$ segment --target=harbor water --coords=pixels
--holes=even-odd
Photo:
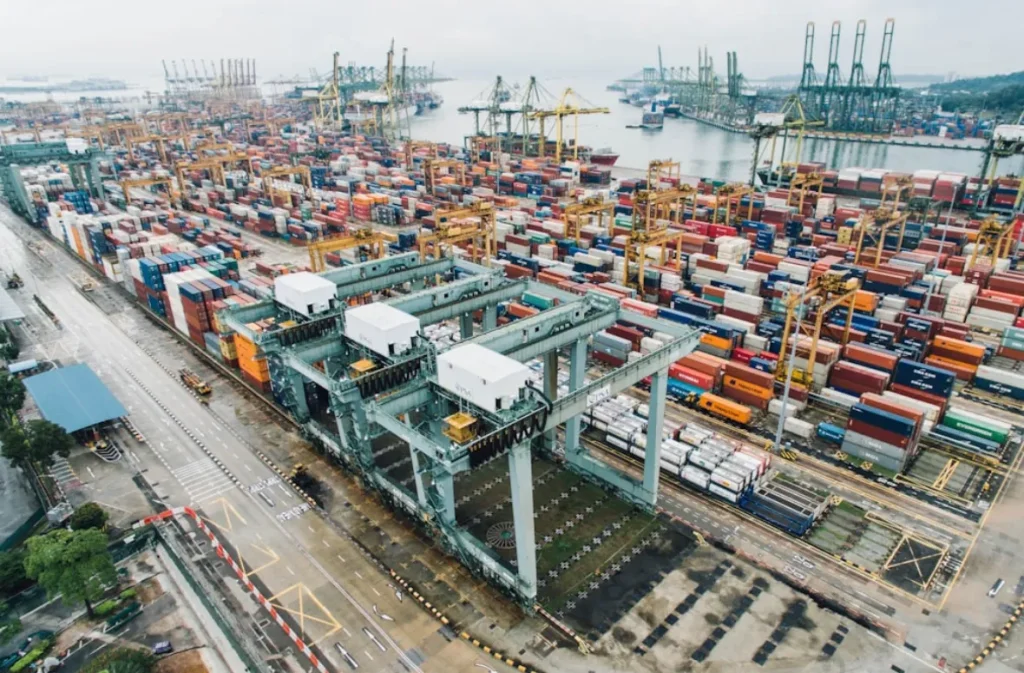
[[[621,175],[641,174],[651,159],[671,159],[680,163],[682,175],[746,182],[750,177],[754,144],[745,134],[726,131],[700,122],[681,118],[666,118],[662,131],[651,131],[626,127],[639,124],[642,109],[618,101],[618,92],[606,91],[606,84],[615,78],[610,76],[598,78],[547,78],[540,81],[552,106],[567,86],[571,87],[592,107],[607,107],[611,113],[579,116],[579,137],[581,144],[597,149],[609,147],[620,155],[616,167]],[[909,147],[813,139],[806,139],[803,145],[801,161],[819,161],[834,169],[849,167],[878,168],[909,172],[923,168],[979,176],[983,157],[982,152],[954,149]],[[433,90],[445,98],[442,106],[408,120],[412,139],[463,144],[464,138],[474,132],[473,113],[459,113],[458,108],[486,98],[494,83],[493,79],[461,79],[435,84]],[[139,84],[130,84],[127,90],[80,93],[55,93],[50,98],[59,102],[73,102],[84,96],[100,96],[125,100],[130,108],[140,110],[146,107],[146,93],[158,94],[163,88],[162,81],[151,79]],[[1024,157],[1000,161],[999,174],[1024,173]],[[42,99],[38,94],[11,94],[4,98],[22,102]],[[264,97],[284,94],[287,88],[262,85]],[[785,160],[795,160],[793,138],[788,142]],[[505,82],[525,84],[529,77],[506,77]],[[775,161],[782,159],[781,137],[775,146]],[[572,138],[572,119],[565,122],[566,137]],[[554,137],[553,120],[548,120],[549,137]],[[768,150],[762,148],[761,162],[767,159]],[[481,113],[481,124],[485,123],[486,115]]]

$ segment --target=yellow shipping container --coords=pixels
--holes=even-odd
[[[726,377],[723,382],[725,386],[753,395],[764,400],[769,400],[773,398],[774,392],[772,388],[763,388],[754,384],[732,377]]]
[[[732,344],[728,339],[708,334],[702,334],[700,342],[717,349],[726,350],[730,349]]]

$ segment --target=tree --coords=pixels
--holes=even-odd
[[[24,466],[34,462],[46,467],[52,464],[54,455],[68,456],[74,440],[58,425],[46,420],[35,419],[30,421],[23,427],[12,426],[6,429],[0,437],[3,444],[2,455],[15,463]]]
[[[80,669],[82,673],[148,673],[153,670],[156,664],[156,657],[146,651],[124,648],[117,648],[102,653],[89,661]]]
[[[25,400],[25,389],[23,384],[20,379],[11,376],[8,372],[4,371],[0,373],[0,428],[8,425],[14,417],[15,413],[20,410]]]
[[[16,465],[24,467],[28,465],[31,460],[31,453],[27,438],[23,429],[18,425],[11,425],[0,432],[0,453],[7,459]]]
[[[10,362],[19,356],[20,349],[14,337],[7,330],[0,326],[0,358]]]
[[[0,552],[0,596],[11,596],[32,585],[25,571],[25,551],[19,548],[4,552]]]
[[[111,556],[107,548],[107,536],[102,532],[95,529],[72,531],[58,529],[47,534],[30,538],[27,542],[28,552],[25,561],[25,569],[30,578],[37,580],[51,598],[60,595],[66,604],[84,603],[89,616],[93,616],[92,602],[101,596],[105,587],[116,581],[116,570]]]
[[[102,507],[93,502],[87,502],[74,511],[70,518],[69,523],[71,529],[75,530],[98,529],[103,530],[108,519],[108,515]]]
[[[55,454],[67,458],[74,443],[72,437],[60,426],[47,420],[35,419],[26,423],[26,431],[32,460],[46,467],[52,464]]]

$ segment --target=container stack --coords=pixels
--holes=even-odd
[[[773,400],[774,392],[774,376],[769,373],[757,370],[734,361],[728,361],[725,366],[722,382],[722,394],[729,398],[746,406],[763,410],[767,410],[769,401]]]
[[[1018,326],[1006,328],[1002,335],[998,352],[999,355],[1017,361],[1024,361],[1024,328]]]
[[[246,382],[265,393],[270,393],[270,380],[269,369],[266,358],[259,350],[258,346],[242,334],[234,334],[234,343],[239,366]],[[265,327],[259,323],[251,323],[246,326],[255,333],[261,333]]]
[[[958,379],[969,382],[973,379],[978,367],[983,362],[985,355],[985,346],[939,335],[933,339],[930,351],[930,355],[925,358],[925,363],[951,371],[955,374]]]
[[[1012,431],[1012,425],[999,420],[963,409],[951,406],[943,416],[942,423],[934,428],[933,432],[946,441],[957,445],[965,449],[988,455],[999,455],[1009,438]]]
[[[904,471],[910,459],[915,455],[924,417],[921,412],[899,406],[878,395],[864,395],[859,403],[852,406],[841,448],[844,452],[895,473]]]

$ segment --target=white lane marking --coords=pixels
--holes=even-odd
[[[354,574],[361,580],[363,579],[362,575],[357,571],[354,571]]]
[[[312,533],[314,533],[315,532],[313,528],[311,526],[307,525],[308,530]]]
[[[290,574],[294,576],[295,574],[293,570],[289,567],[286,567],[286,569]]]
[[[339,554],[338,553],[337,557],[341,562],[346,563],[347,563],[346,559]]]
[[[221,432],[222,431],[220,427],[215,423],[211,423],[214,428],[215,428],[217,432]]]
[[[370,654],[368,651],[364,650],[364,654],[372,661],[375,659]]]
[[[244,464],[245,469],[250,472],[252,472],[252,471],[251,467],[247,464]]]
[[[238,454],[233,452],[232,455],[235,459],[237,459],[239,458]]]
[[[330,547],[330,545],[326,538],[322,540],[322,541],[325,547]]]
[[[291,498],[293,497],[293,494],[281,484],[278,484],[278,486],[285,496]]]
[[[372,587],[371,588],[372,590],[379,598],[381,595],[377,589]]]
[[[348,628],[342,627],[343,632],[349,637],[351,638],[352,636],[351,632],[350,632],[346,629]]]

